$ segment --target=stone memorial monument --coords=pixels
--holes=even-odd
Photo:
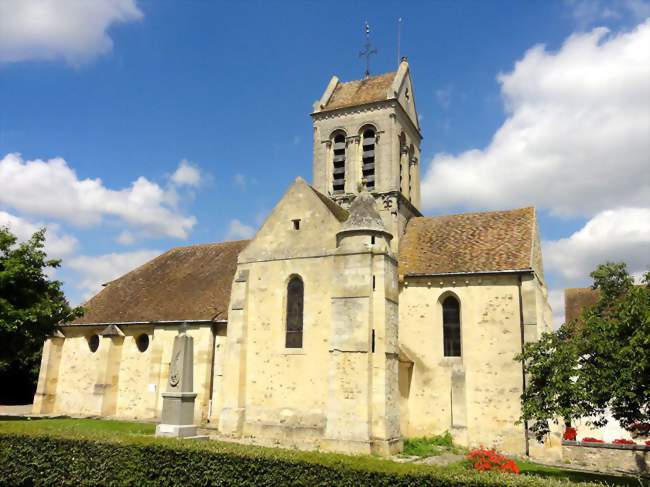
[[[156,428],[156,436],[181,437],[197,437],[197,427],[194,423],[194,405],[197,394],[193,390],[193,338],[187,334],[187,324],[183,323],[178,334],[174,339],[172,355],[169,372],[169,377],[166,392],[162,393],[163,402],[161,423]]]

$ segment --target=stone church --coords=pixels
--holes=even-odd
[[[531,208],[427,217],[420,212],[420,130],[408,60],[404,59],[395,72],[344,83],[334,76],[313,108],[313,178],[311,184],[297,177],[252,240],[202,244],[174,248],[111,283],[85,304],[85,316],[60,327],[60,331],[45,342],[33,413],[156,420],[160,415],[174,337],[184,321],[194,341],[195,419],[226,437],[253,438],[256,442],[345,452],[388,454],[400,451],[403,438],[450,432],[458,444],[494,446],[503,452],[524,454],[537,447],[518,421],[525,379],[521,364],[513,359],[523,346],[550,328],[551,312],[547,299],[535,210]]]

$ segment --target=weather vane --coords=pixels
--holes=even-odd
[[[365,78],[368,78],[370,75],[369,63],[369,59],[372,54],[377,54],[377,49],[373,48],[370,42],[370,27],[367,21],[365,21],[365,25],[364,30],[365,30],[366,42],[363,50],[359,52],[359,57],[366,57],[366,63]]]

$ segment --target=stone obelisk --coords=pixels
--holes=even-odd
[[[187,324],[183,323],[178,334],[174,339],[172,355],[166,392],[162,393],[163,402],[161,423],[156,428],[156,436],[183,437],[197,437],[197,427],[194,423],[194,405],[197,394],[193,390],[193,338],[187,335]]]

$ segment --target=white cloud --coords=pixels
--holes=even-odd
[[[585,226],[567,238],[543,242],[543,253],[545,261],[545,268],[555,273],[568,286],[589,284],[589,273],[593,271],[598,264],[608,261],[625,261],[630,272],[639,275],[650,266],[650,208],[620,208],[601,212],[588,221]]]
[[[0,210],[0,227],[8,227],[11,232],[17,237],[19,242],[23,242],[27,240],[37,231],[44,227],[46,228],[46,237],[44,249],[48,256],[54,258],[60,258],[68,256],[73,253],[77,246],[78,242],[76,238],[67,234],[61,234],[59,226],[51,223],[47,224],[31,222],[27,220]]]
[[[443,89],[439,89],[435,91],[435,96],[437,101],[444,110],[448,109],[451,103],[452,95],[452,87],[453,86],[449,85]]]
[[[50,60],[63,59],[70,64],[79,65],[111,50],[113,43],[107,31],[114,24],[136,21],[144,16],[133,0],[0,0],[0,63],[8,63],[32,60]]]
[[[0,203],[14,208],[21,212],[51,218],[58,218],[75,225],[97,225],[106,217],[117,218],[149,236],[161,236],[185,238],[196,222],[195,217],[182,215],[175,206],[176,197],[173,191],[164,189],[144,177],[140,177],[127,188],[116,190],[106,188],[100,179],[79,179],[73,170],[62,157],[48,160],[23,160],[19,154],[7,154],[0,162]]]
[[[237,219],[230,220],[228,231],[226,235],[226,239],[229,240],[248,239],[255,235],[256,232],[254,228],[241,222],[241,221]]]
[[[637,21],[642,20],[650,16],[650,2],[642,0],[615,0],[611,1],[597,0],[567,0],[567,3],[571,10],[571,14],[579,27],[584,28],[592,25],[597,22],[612,19],[619,19],[625,15],[629,15]]]
[[[117,242],[123,245],[129,245],[134,244],[136,240],[133,234],[132,233],[125,230],[120,233],[116,239]]]
[[[437,154],[425,174],[423,182],[423,204],[426,209],[455,207],[476,208],[502,208],[534,204],[557,215],[592,215],[603,210],[619,206],[645,206],[650,199],[650,175],[648,168],[650,121],[650,19],[633,31],[609,36],[606,29],[598,28],[589,33],[571,36],[557,52],[548,52],[544,46],[536,46],[529,50],[510,73],[498,76],[508,116],[485,149],[474,149],[457,155]]]
[[[84,299],[88,299],[98,292],[102,289],[102,284],[109,282],[136,268],[146,262],[161,254],[156,250],[139,250],[137,251],[121,253],[113,253],[96,256],[79,256],[71,259],[67,262],[67,266],[77,272],[79,278],[73,285],[81,291]]]
[[[200,185],[201,181],[201,172],[197,166],[184,159],[183,159],[176,170],[171,177],[171,181],[178,186],[187,186],[196,187]]]

